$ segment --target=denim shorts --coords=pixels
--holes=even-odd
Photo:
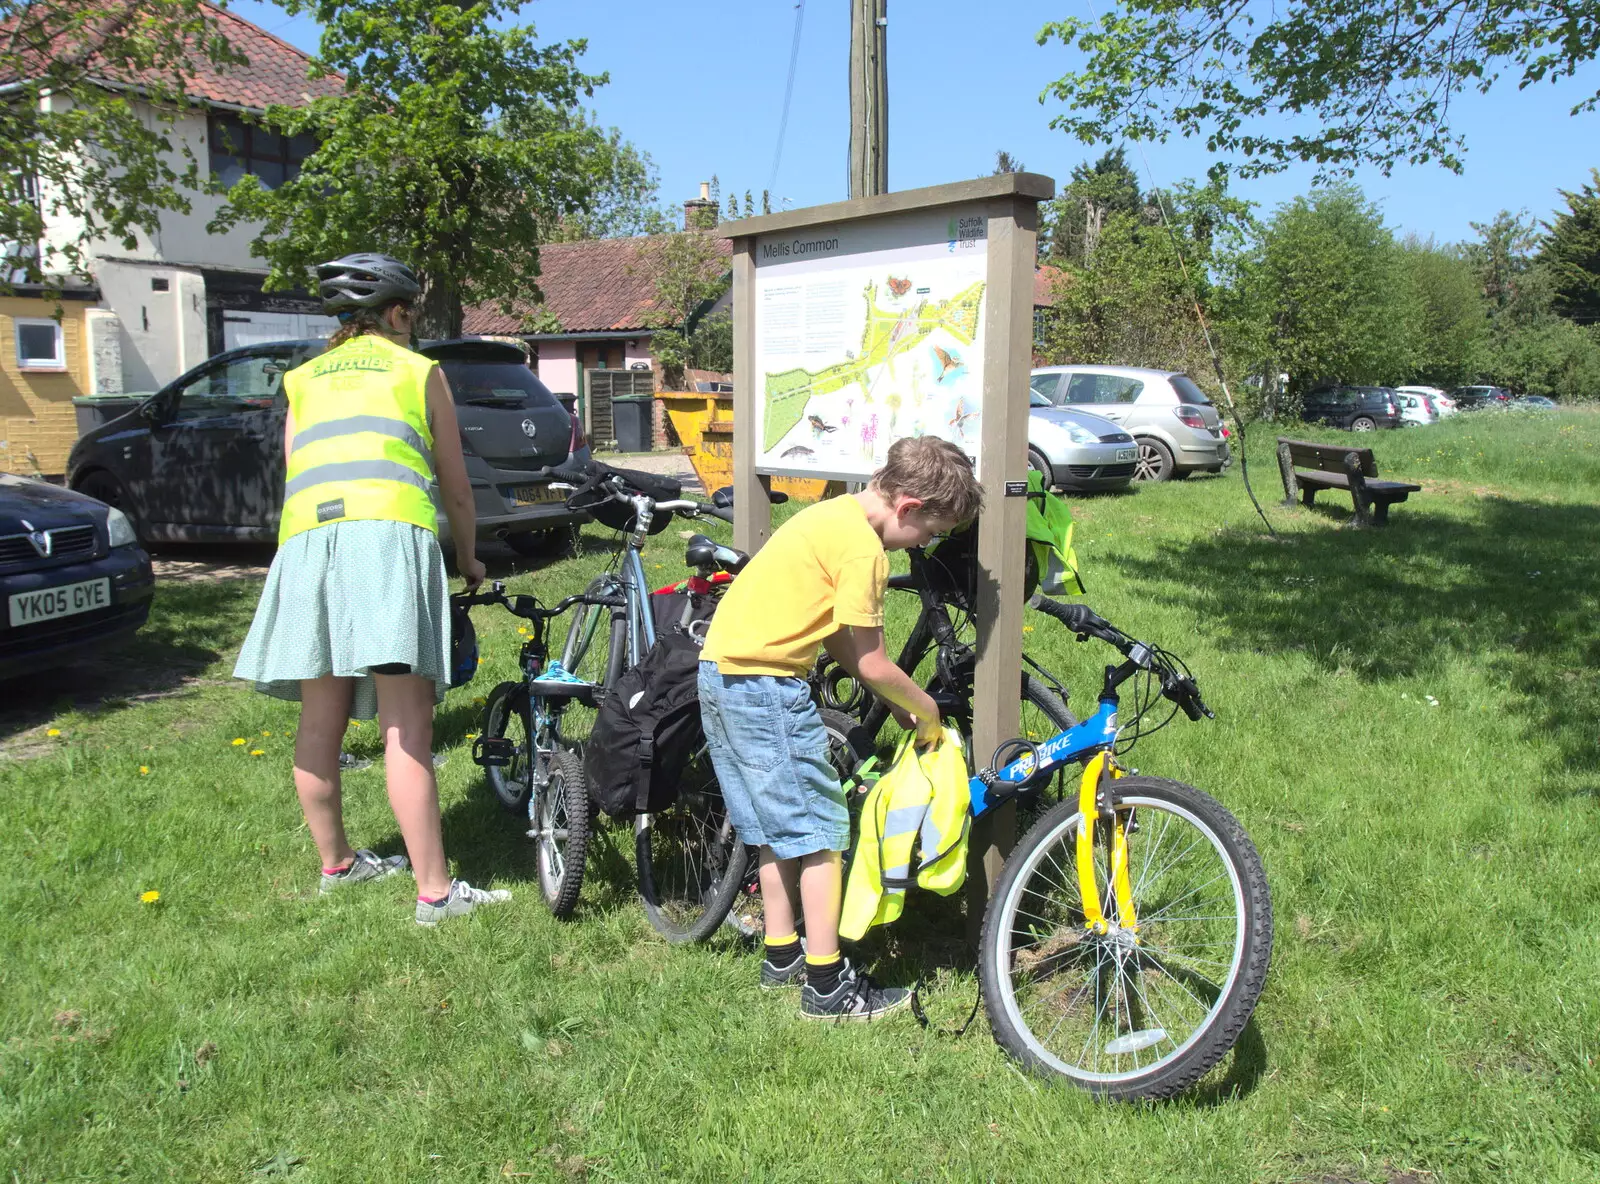
[[[701,709],[709,750],[731,821],[745,844],[769,847],[779,859],[792,859],[822,851],[844,851],[849,846],[849,819],[845,795],[828,756],[828,737],[805,680],[765,675],[722,675],[714,662],[701,661],[698,674]]]

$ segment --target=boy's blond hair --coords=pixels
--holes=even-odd
[[[970,459],[954,444],[935,436],[904,437],[889,446],[885,465],[873,474],[870,485],[887,500],[902,495],[920,500],[925,517],[964,523],[975,517],[982,508],[984,493],[976,479]]]

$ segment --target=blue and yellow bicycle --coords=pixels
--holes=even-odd
[[[1104,1097],[1127,1100],[1164,1098],[1189,1088],[1219,1063],[1240,1037],[1263,990],[1272,951],[1272,912],[1266,880],[1255,848],[1234,816],[1211,796],[1178,781],[1139,775],[1121,762],[1133,745],[1182,711],[1192,721],[1211,716],[1192,675],[1175,655],[1123,633],[1085,607],[1035,597],[1031,603],[1083,640],[1097,638],[1121,652],[1122,662],[1107,666],[1095,713],[1046,740],[1007,740],[970,782],[974,816],[1041,792],[1059,773],[1078,762],[1077,789],[1037,818],[1012,852],[986,909],[979,955],[980,982],[995,1040],[1031,1070],[1064,1077]],[[1131,684],[1130,711],[1123,711],[1122,694]],[[1165,719],[1156,719],[1163,700],[1173,705]]]

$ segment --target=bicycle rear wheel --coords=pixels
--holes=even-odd
[[[748,852],[729,821],[707,749],[703,744],[684,771],[677,800],[664,811],[638,817],[635,824],[638,883],[643,907],[652,926],[672,944],[706,940],[721,926],[744,879]]]
[[[1234,816],[1207,794],[1176,781],[1134,776],[1116,782],[1116,811],[1127,831],[1128,865],[1138,929],[1122,928],[1108,880],[1110,827],[1104,820],[1096,825],[1095,873],[1111,932],[1101,936],[1087,931],[1077,878],[1075,841],[1081,818],[1075,800],[1056,806],[1027,834],[1008,861],[984,918],[979,970],[987,1012],[996,1041],[1026,1066],[1039,1074],[1062,1076],[1100,1096],[1121,1100],[1166,1098],[1191,1086],[1225,1056],[1247,1024],[1266,980],[1271,951],[1272,917],[1267,885],[1256,850]]]

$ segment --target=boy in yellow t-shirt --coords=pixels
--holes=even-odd
[[[849,845],[849,822],[844,793],[829,761],[827,737],[806,680],[821,645],[849,673],[887,702],[898,723],[930,741],[940,735],[940,714],[929,696],[887,656],[882,625],[888,566],[886,551],[917,547],[978,514],[983,498],[969,460],[956,446],[932,436],[897,441],[865,490],[807,507],[781,527],[732,584],[712,621],[699,667],[699,695],[710,752],[731,820],[744,842],[760,848],[760,878],[766,929],[761,985],[765,989],[802,982],[802,1017],[868,1019],[906,1004],[908,991],[874,986],[839,955],[838,936],[842,889],[841,854]],[[803,956],[793,909],[798,894],[808,932]]]

